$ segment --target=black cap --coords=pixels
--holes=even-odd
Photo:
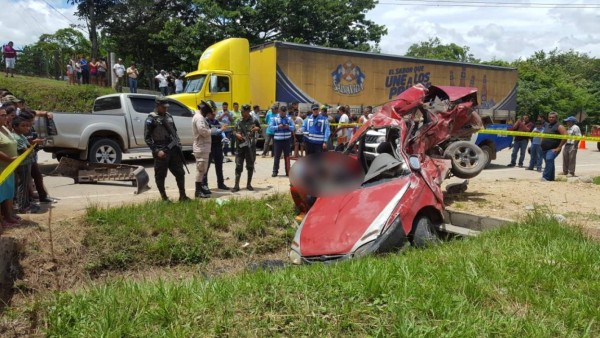
[[[287,106],[283,105],[279,107],[279,110],[284,111],[284,112],[287,111]]]
[[[163,96],[157,96],[155,100],[155,103],[158,105],[162,105],[166,107],[170,106],[169,105],[169,101]]]
[[[319,105],[317,104],[312,104],[311,106],[311,110],[319,109]]]
[[[245,111],[247,111],[251,110],[251,106],[249,104],[246,104],[242,105],[241,109]]]

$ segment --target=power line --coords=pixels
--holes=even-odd
[[[378,2],[383,5],[406,6],[415,6],[424,5],[440,7],[478,7],[482,8],[486,7],[505,8],[532,8],[551,9],[555,8],[566,9],[596,9],[600,8],[600,3],[583,3],[581,4],[565,3],[531,2],[531,3],[510,2],[488,1],[467,1],[445,0],[390,0],[394,2]]]
[[[70,19],[63,14],[50,3],[46,0],[43,0],[47,5],[57,13],[64,18],[69,22],[75,27],[81,31],[85,33],[88,33],[86,32],[78,27],[77,27],[78,25]]]

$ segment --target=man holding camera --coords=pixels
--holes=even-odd
[[[244,162],[246,162],[247,176],[247,190],[254,191],[253,187],[251,186],[251,182],[254,170],[254,165],[256,153],[255,143],[256,139],[255,135],[261,131],[260,123],[250,115],[251,106],[245,103],[242,107],[241,114],[242,118],[236,122],[233,135],[237,140],[236,146],[237,148],[235,160],[236,165],[235,172],[235,185],[232,190],[232,192],[237,192],[240,190],[239,185]]]
[[[149,114],[145,122],[144,134],[146,143],[151,150],[154,158],[155,180],[156,184],[161,196],[164,201],[169,201],[165,188],[165,180],[168,169],[175,176],[179,192],[179,201],[186,201],[191,200],[186,196],[184,179],[185,173],[183,167],[183,157],[181,151],[181,146],[173,118],[167,111],[169,104],[166,98],[160,96],[155,99],[156,106],[154,111]]]

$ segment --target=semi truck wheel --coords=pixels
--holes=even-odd
[[[487,157],[483,150],[476,145],[466,141],[457,141],[449,145],[444,152],[444,157],[450,159],[452,164],[452,174],[457,177],[465,179],[469,179],[475,177],[484,169],[487,163]]]
[[[122,152],[118,143],[111,139],[102,138],[104,139],[97,139],[91,142],[91,147],[89,148],[88,161],[92,163],[104,163],[117,164],[121,162],[122,158]]]

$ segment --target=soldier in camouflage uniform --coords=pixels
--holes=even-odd
[[[163,200],[168,201],[165,189],[165,180],[168,169],[175,176],[179,192],[179,201],[186,201],[191,200],[186,196],[184,179],[185,173],[183,167],[183,159],[181,153],[181,143],[180,145],[173,118],[167,111],[169,104],[167,99],[163,97],[156,97],[156,109],[149,114],[145,122],[145,128],[144,132],[146,145],[147,144],[152,152],[154,160],[155,180],[157,187]]]
[[[251,106],[245,103],[242,107],[241,114],[242,118],[236,122],[233,134],[237,139],[236,148],[236,154],[235,161],[236,165],[235,172],[235,185],[231,192],[236,192],[240,190],[239,185],[244,162],[246,162],[247,176],[247,190],[254,191],[253,187],[251,186],[251,182],[254,170],[254,165],[256,153],[256,134],[261,131],[260,123],[255,119],[252,118],[250,114]]]

